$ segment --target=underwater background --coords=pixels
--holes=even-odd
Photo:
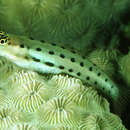
[[[130,129],[129,119],[130,121],[130,104],[129,100],[130,90],[130,0],[103,0],[105,1],[97,0],[0,0],[0,30],[17,36],[25,36],[31,39],[43,41],[43,40],[49,43],[55,43],[60,46],[63,46],[80,54],[83,55],[93,63],[103,70],[112,80],[125,90],[123,105],[118,108],[122,110],[119,115],[118,110],[114,112],[110,101],[91,85],[84,85],[81,80],[71,76],[62,74],[58,75],[50,74],[40,74],[31,70],[27,70],[19,67],[3,57],[0,57],[0,129],[3,130],[75,130],[125,130]]]

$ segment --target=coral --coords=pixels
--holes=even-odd
[[[76,105],[72,105],[75,104],[68,99],[64,97],[56,97],[43,104],[39,111],[39,115],[38,113],[40,119],[44,126],[47,123],[53,126],[59,125],[60,127],[61,125],[65,126],[69,125],[70,126],[74,126],[78,125],[77,119],[81,117],[77,116],[79,115],[76,111],[74,107]]]
[[[13,73],[14,72],[17,71],[16,68],[12,63],[1,57],[0,58],[0,78],[1,82],[5,80],[10,78]],[[5,74],[3,77],[2,73],[6,73]],[[14,70],[15,70],[16,71],[14,71]]]
[[[80,129],[85,130],[86,129],[90,130],[88,129],[94,130],[98,130],[102,129],[109,130],[110,128],[106,121],[104,121],[104,118],[100,115],[94,114],[90,114],[89,116],[89,114],[81,121],[80,128]]]
[[[17,73],[14,75],[14,79],[12,81],[17,84],[12,93],[13,93],[17,92],[18,93],[13,96],[12,95],[14,106],[15,104],[16,109],[28,112],[33,112],[37,110],[41,104],[45,103],[45,100],[47,100],[46,94],[47,96],[48,91],[45,84],[37,80],[36,79],[36,74],[33,72],[30,71],[26,72],[22,71],[18,73]]]
[[[1,130],[5,130],[10,127],[16,123],[20,120],[20,115],[18,111],[14,109],[12,108],[14,107],[7,107],[5,108],[1,108],[0,111],[0,128]]]
[[[127,26],[123,25],[125,26],[122,25],[122,30],[124,33],[125,37],[129,39],[130,37],[130,21]]]
[[[86,129],[86,122],[91,125],[87,125],[88,129],[92,126],[94,122],[96,127],[96,120],[100,120],[97,125],[102,126],[102,128],[107,127],[107,124],[106,126],[101,123],[109,121],[109,127],[114,130],[116,126],[115,123],[111,124],[112,120],[119,122],[121,124],[120,127],[124,127],[120,120],[117,116],[113,116],[108,118],[104,113],[108,113],[110,116],[110,110],[108,101],[103,97],[98,95],[97,91],[90,86],[83,85],[81,81],[77,79],[71,77],[60,75],[56,75],[47,81],[43,80],[41,76],[36,73],[31,71],[23,70],[19,69],[17,72],[13,72],[13,75],[8,79],[10,83],[12,83],[11,88],[7,94],[4,90],[1,91],[0,102],[1,106],[9,106],[3,104],[13,104],[12,109],[6,107],[1,109],[1,113],[5,112],[10,115],[13,123],[8,125],[3,122],[1,127],[10,128],[18,128],[18,129],[26,127],[34,129],[38,127],[40,129],[68,129]],[[52,92],[51,88],[57,94],[50,96]],[[89,113],[89,116],[86,116],[86,113]],[[16,117],[18,123],[16,126]],[[88,121],[92,121],[90,124]],[[21,112],[21,114],[17,114]]]
[[[128,54],[121,57],[119,61],[119,62],[120,71],[119,69],[120,73],[127,84],[129,87],[130,85],[130,50]]]
[[[38,130],[38,128],[37,127],[30,124],[24,123],[20,123],[22,124],[18,123],[20,124],[15,125],[12,127],[10,128],[13,130],[29,130],[27,129],[32,130]]]
[[[80,127],[80,129],[85,130],[85,129],[90,130],[90,129],[93,130],[101,130],[103,129],[108,130],[112,129],[110,130],[117,130],[115,129],[122,130],[126,130],[126,129],[122,124],[121,120],[116,116],[112,114],[108,113],[104,113],[103,115],[99,114],[90,114],[88,113],[83,119],[81,122]]]
[[[129,1],[127,0],[122,1],[118,0],[112,1],[114,0],[108,0],[103,2],[100,0],[93,1],[87,0],[21,0],[10,0],[12,1],[5,0],[1,0],[0,13],[0,24],[2,29],[15,34],[32,36],[37,39],[42,40],[46,40],[52,42],[62,42],[68,46],[72,46],[78,49],[76,46],[80,44],[80,49],[85,51],[87,47],[93,44],[96,46],[106,44],[104,39],[110,35],[114,34],[117,30],[116,26],[112,26],[115,24],[118,24],[121,16],[120,15],[124,13],[128,7]],[[103,31],[104,29],[108,30],[108,33]],[[102,36],[98,34],[102,31]],[[99,40],[98,36],[102,37]],[[109,25],[109,30],[107,26],[107,25]],[[71,45],[69,44],[71,41]],[[114,32],[111,34],[109,33]],[[103,41],[102,42],[97,41]]]
[[[102,112],[105,109],[106,112],[108,110],[106,109],[109,105],[105,99],[98,95],[97,91],[95,91],[92,87],[88,86],[87,87],[83,85],[81,81],[78,79],[73,78],[66,76],[66,77],[61,75],[57,76],[57,75],[52,77],[51,81],[55,81],[57,83],[55,84],[58,88],[57,89],[57,96],[62,96],[66,97],[71,101],[73,101],[76,105],[81,106],[87,109],[88,111],[89,109],[88,105],[89,106],[91,106],[90,110],[92,110],[92,106],[96,107],[96,103],[98,108],[100,105]],[[99,112],[99,107],[98,110]]]
[[[96,49],[96,50],[92,52],[89,54],[88,55],[87,59],[88,57],[88,59],[99,67],[106,73],[111,77],[113,77],[114,73],[115,75],[115,70],[114,65],[112,61],[113,60],[117,60],[117,51],[115,50],[108,50],[100,49]]]
[[[106,113],[103,115],[106,120],[106,121],[109,125],[110,128],[113,129],[126,130],[126,128],[122,125],[122,121],[121,120],[118,116],[111,113]]]
[[[12,103],[10,98],[7,96],[3,90],[0,90],[0,107],[3,108],[1,107],[6,107]]]

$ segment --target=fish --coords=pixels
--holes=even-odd
[[[0,56],[5,58],[20,67],[28,70],[32,70],[44,74],[66,74],[77,78],[84,82],[93,86],[102,93],[110,98],[115,101],[117,101],[120,95],[119,88],[117,84],[106,74],[101,69],[86,58],[86,57],[82,56],[74,51],[66,49],[66,48],[62,46],[58,46],[57,44],[53,43],[49,43],[45,41],[41,40],[37,40],[24,36],[20,36],[9,34],[4,33],[6,32],[0,32]]]

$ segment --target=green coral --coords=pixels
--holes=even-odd
[[[105,38],[107,39],[116,32],[116,27],[117,26],[113,27],[114,24],[118,24],[121,17],[120,14],[124,13],[128,9],[129,1],[127,0],[122,1],[118,0],[113,1],[113,0],[106,1],[96,0],[97,1],[89,0],[10,0],[12,1],[5,0],[1,0],[0,13],[0,24],[2,29],[8,32],[21,35],[26,35],[34,37],[35,39],[44,40],[51,42],[61,42],[67,45],[75,48],[80,43],[80,49],[85,51],[87,47],[93,44],[96,46],[103,45],[107,45]],[[98,38],[100,35],[100,39]],[[71,45],[68,43],[72,43]],[[102,35],[99,34],[102,33]]]

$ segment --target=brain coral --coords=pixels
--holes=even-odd
[[[38,81],[36,77],[37,77],[36,73],[30,71],[24,72],[26,71],[21,71],[16,73],[13,75],[12,82],[17,85],[16,86],[12,91],[12,92],[14,96],[12,96],[14,105],[15,105],[16,109],[28,112],[33,112],[37,110],[41,104],[43,104],[47,99],[46,94],[47,96],[48,91],[46,87],[46,86],[47,85],[42,82]],[[17,92],[16,93],[16,94],[13,93]]]
[[[20,116],[19,112],[12,107],[7,107],[5,108],[1,108],[0,111],[0,128],[1,130],[5,130],[13,125],[18,122],[19,122],[21,114]]]
[[[30,128],[37,126],[36,128],[43,129],[41,130],[48,129],[71,129],[69,130],[86,128],[86,122],[90,125],[87,125],[88,129],[92,127],[92,123],[93,124],[100,126],[103,128],[108,127],[101,123],[108,122],[111,130],[115,130],[116,127],[115,122],[116,123],[120,124],[120,128],[124,128],[120,119],[116,116],[106,116],[105,113],[111,114],[110,112],[109,103],[106,99],[98,95],[97,91],[92,88],[92,87],[87,85],[83,85],[81,81],[77,79],[67,76],[60,75],[56,75],[46,81],[42,79],[43,76],[37,74],[37,73],[25,70],[18,69],[18,71],[15,71],[8,80],[12,83],[11,87],[8,93],[4,90],[1,91],[0,100],[0,106],[9,106],[3,104],[12,104],[13,101],[13,106],[10,110],[10,107],[6,108],[1,108],[1,117],[7,120],[9,116],[13,123],[7,124],[3,121],[5,120],[1,120],[1,128],[19,128],[17,129],[23,128],[26,126]],[[50,97],[53,89],[56,94]],[[28,115],[32,117],[29,120],[25,119]],[[22,120],[27,123],[28,120],[28,124],[21,124]],[[4,72],[3,75],[6,75],[11,72]],[[20,124],[21,125],[16,125],[16,121]],[[31,116],[33,111],[34,115],[35,116]],[[100,118],[99,122],[95,121]],[[18,114],[23,111],[25,113]],[[90,116],[86,116],[88,112]],[[113,123],[111,123],[114,119],[115,123]],[[33,122],[34,126],[31,126]]]
[[[21,123],[17,124],[10,128],[13,130],[38,130],[38,128],[37,127],[27,123]]]
[[[57,76],[57,75],[52,77],[51,81],[55,81],[55,85],[58,87],[56,92],[57,94],[57,96],[62,96],[66,97],[70,100],[74,102],[75,104],[79,106],[83,106],[85,108],[89,109],[88,106],[91,106],[92,108],[93,104],[96,108],[96,104],[98,104],[97,107],[99,107],[100,106],[103,111],[104,107],[107,108],[106,106],[108,105],[109,107],[109,103],[107,103],[106,99],[101,97],[101,96],[98,95],[97,91],[95,91],[92,87],[88,86],[87,87],[82,84],[81,80],[73,78],[68,78],[68,76],[65,76],[67,77],[61,75]],[[106,108],[105,111],[107,110]],[[109,112],[109,109],[108,110]]]
[[[64,97],[56,97],[43,104],[42,107],[40,109],[39,113],[39,117],[41,121],[44,124],[42,125],[47,124],[49,124],[53,126],[63,125],[64,126],[74,126],[78,125],[77,118],[80,118],[78,113],[76,111],[73,104],[75,104],[68,99]]]
[[[81,122],[80,127],[81,130],[104,130],[102,129],[107,130],[126,130],[126,128],[122,125],[121,121],[118,117],[114,115],[109,113],[97,114],[87,113],[86,115]]]

